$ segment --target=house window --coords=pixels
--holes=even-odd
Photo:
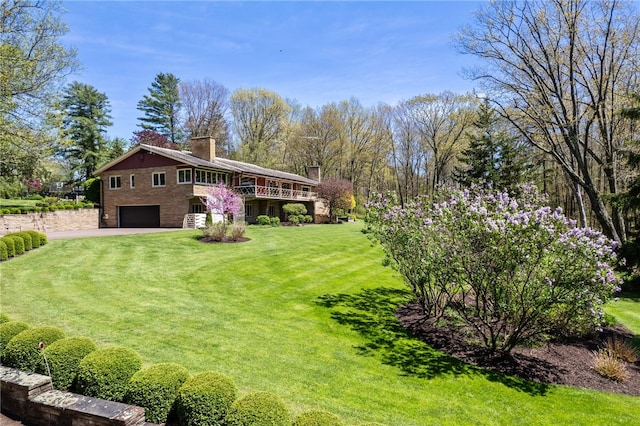
[[[152,186],[155,187],[164,187],[166,184],[166,177],[165,172],[156,172],[152,174]]]
[[[268,208],[267,213],[269,217],[276,217],[276,209],[274,205],[269,205]]]
[[[135,188],[135,175],[130,175],[130,188]]]
[[[253,205],[249,204],[245,204],[245,217],[253,217]]]
[[[191,183],[192,181],[192,176],[191,169],[179,169],[177,172],[177,180],[178,184],[184,184]]]
[[[227,183],[227,174],[221,173],[205,170],[196,169],[195,174],[195,183],[200,184],[218,184]]]
[[[109,188],[112,189],[117,189],[121,188],[121,176],[111,176],[109,179]]]
[[[199,203],[193,203],[195,204],[191,204],[191,213],[206,213],[205,207],[203,204]]]

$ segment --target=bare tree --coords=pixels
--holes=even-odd
[[[473,97],[466,95],[458,95],[448,91],[437,95],[430,94],[411,98],[408,103],[415,127],[420,136],[422,146],[424,151],[425,159],[430,159],[431,165],[431,176],[429,184],[429,188],[432,192],[436,187],[444,183],[449,176],[452,163],[460,152],[464,143],[463,133],[473,124],[474,114]],[[429,167],[429,161],[425,161],[425,166]],[[430,170],[425,170],[427,174]]]
[[[423,151],[420,144],[420,136],[413,118],[410,105],[407,101],[402,101],[393,109],[392,124],[393,133],[392,156],[392,162],[394,171],[396,175],[398,193],[402,204],[407,200],[419,195],[420,191],[420,174],[424,164],[425,159]]]
[[[294,134],[290,151],[293,161],[297,163],[299,167],[315,165],[320,167],[325,176],[334,176],[338,168],[339,156],[339,145],[343,129],[339,111],[337,105],[332,103],[315,110],[309,107],[303,108],[297,130]]]
[[[241,160],[267,167],[279,165],[281,158],[281,154],[289,123],[290,106],[276,93],[260,88],[254,89],[238,89],[230,97],[230,107],[234,120],[235,132],[240,140],[239,153]]]
[[[638,17],[630,2],[623,0],[534,0],[530,1],[495,1],[477,13],[474,26],[463,29],[459,35],[458,46],[462,52],[476,55],[484,60],[485,68],[470,71],[471,77],[480,80],[486,89],[494,92],[492,98],[501,114],[510,120],[527,141],[555,160],[562,168],[572,183],[578,202],[584,192],[603,231],[607,236],[619,242],[626,240],[624,221],[615,206],[607,206],[605,198],[620,191],[618,173],[619,152],[622,143],[620,118],[617,112],[621,106],[623,96],[635,85],[638,60]],[[604,180],[604,187],[598,181],[601,174]]]
[[[356,198],[357,200],[364,190],[367,197],[370,187],[370,177],[373,172],[371,168],[375,169],[380,166],[381,160],[386,156],[390,149],[391,140],[383,119],[376,109],[363,107],[357,99],[351,98],[350,100],[341,102],[339,106],[343,130],[339,151],[340,155],[339,177],[350,181],[353,185]]]
[[[216,140],[216,149],[219,154],[228,154],[229,148],[229,127],[225,116],[227,112],[229,93],[228,89],[222,85],[209,79],[181,82],[179,86],[184,118],[183,126],[189,138],[193,137],[210,136]]]

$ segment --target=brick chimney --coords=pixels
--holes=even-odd
[[[208,161],[212,161],[216,159],[215,150],[215,139],[209,136],[205,136],[203,137],[195,137],[191,138],[191,151],[194,156]]]
[[[319,182],[321,181],[321,174],[320,167],[318,166],[307,166],[307,174],[308,178],[316,181]]]

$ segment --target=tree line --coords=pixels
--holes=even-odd
[[[78,66],[73,50],[62,47],[58,40],[66,30],[59,17],[58,3],[5,0],[2,4],[1,54],[11,64],[0,71],[0,143],[3,192],[10,186],[50,173],[52,168],[64,169],[77,179],[88,178],[99,165],[117,156],[132,144],[146,143],[188,150],[190,137],[211,136],[216,139],[219,155],[264,166],[304,174],[306,166],[320,166],[323,177],[344,179],[351,183],[359,206],[374,192],[394,191],[404,201],[448,185],[467,186],[476,183],[511,190],[524,181],[534,182],[581,225],[595,225],[616,242],[624,243],[636,230],[638,198],[638,16],[633,4],[625,0],[546,0],[489,2],[477,11],[472,21],[456,34],[455,45],[459,52],[477,57],[481,66],[464,72],[477,82],[480,93],[426,93],[389,105],[365,106],[353,98],[316,107],[303,106],[264,88],[238,89],[232,92],[212,79],[185,81],[170,73],[159,73],[138,105],[140,130],[127,139],[106,140],[106,132],[111,123],[110,107],[106,94],[77,81],[63,87],[59,97],[49,95]],[[35,22],[47,23],[48,37],[37,36]]]

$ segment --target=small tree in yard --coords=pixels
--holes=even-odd
[[[282,207],[283,211],[287,214],[288,220],[296,224],[304,221],[304,217],[307,213],[307,209],[305,205],[300,203],[289,203]]]
[[[205,228],[205,234],[217,227],[221,226],[221,232],[214,232],[218,235],[215,239],[226,236],[226,232],[228,221],[227,215],[237,216],[242,211],[243,207],[243,202],[242,197],[223,184],[210,186],[209,194],[205,197],[201,198],[202,203],[205,205],[207,213],[222,216],[222,221],[218,224],[215,223],[210,227]]]
[[[600,327],[603,319],[603,306],[619,288],[619,279],[615,276],[612,266],[616,261],[615,244],[600,233],[588,228],[579,228],[559,210],[544,205],[547,200],[532,187],[520,187],[521,198],[515,199],[504,192],[489,192],[476,187],[465,190],[442,190],[431,199],[419,198],[402,208],[380,195],[367,205],[370,228],[379,239],[387,255],[412,289],[427,318],[435,324],[451,325],[453,317],[494,353],[508,354],[515,346],[528,341],[541,341],[553,336],[574,336]]]
[[[317,188],[318,196],[326,200],[329,210],[329,216],[331,221],[333,221],[338,209],[347,210],[354,207],[353,202],[353,186],[348,180],[334,178],[330,178],[320,183]]]

